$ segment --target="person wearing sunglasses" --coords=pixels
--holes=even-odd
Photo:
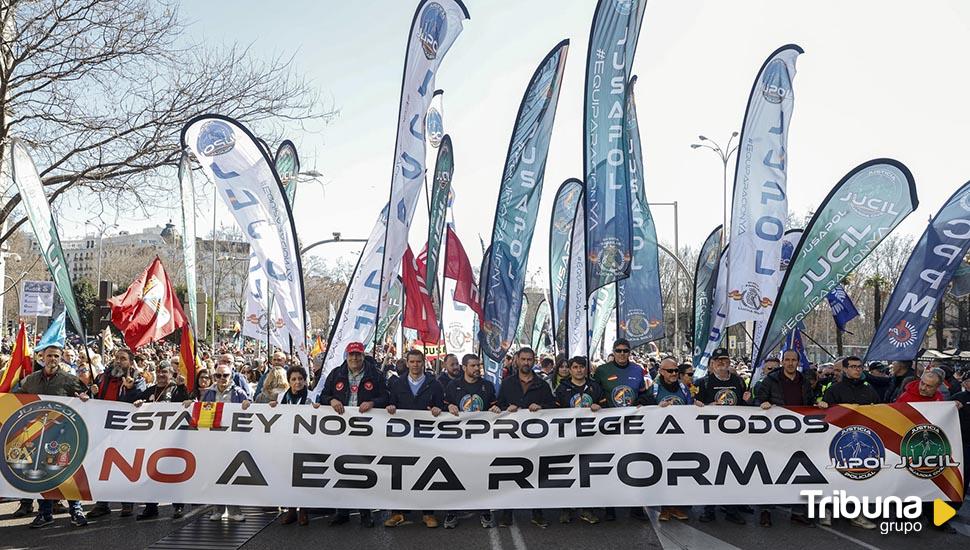
[[[606,407],[626,407],[644,404],[647,394],[647,390],[642,367],[631,362],[631,345],[627,339],[620,338],[614,342],[612,347],[613,359],[595,369],[593,379],[602,389],[606,398]],[[643,506],[631,508],[631,517],[645,521],[649,521]],[[616,517],[615,508],[606,508],[603,519],[607,521],[614,521]]]

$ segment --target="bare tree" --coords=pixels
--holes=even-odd
[[[31,146],[44,185],[52,187],[51,200],[70,190],[86,188],[91,196],[120,208],[153,204],[171,192],[172,184],[158,177],[160,168],[176,165],[179,154],[179,130],[185,122],[198,113],[218,112],[258,126],[268,141],[277,141],[284,123],[327,122],[336,112],[321,107],[317,93],[306,80],[295,74],[292,57],[277,57],[265,62],[250,58],[248,47],[234,45],[223,49],[188,42],[174,0],[0,0],[0,23],[4,35],[0,43],[0,145],[15,134]],[[21,198],[6,192],[0,212],[0,223],[10,222],[0,241],[8,239],[24,220],[14,212]]]

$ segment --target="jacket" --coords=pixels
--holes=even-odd
[[[384,408],[388,403],[387,390],[384,377],[372,364],[366,362],[363,366],[363,373],[357,395],[357,403],[360,404],[367,401],[373,402],[375,408]],[[317,400],[320,404],[329,406],[330,402],[335,398],[346,406],[350,400],[349,368],[346,361],[329,373]]]
[[[159,388],[156,384],[145,389],[135,400],[142,400],[146,402],[182,402],[190,399],[186,386],[182,385],[171,384],[164,388]]]
[[[241,403],[249,399],[248,395],[239,387],[231,384],[228,389],[230,393],[230,398],[229,403]],[[217,390],[215,386],[212,386],[204,391],[201,395],[200,402],[216,402]]]
[[[498,397],[498,407],[504,410],[513,404],[520,408],[527,408],[534,403],[545,409],[555,408],[556,402],[549,384],[537,375],[533,375],[532,380],[524,392],[518,374],[502,381]]]
[[[453,404],[463,411],[468,412],[487,410],[496,404],[497,400],[494,385],[489,381],[480,378],[476,383],[468,383],[463,376],[450,382],[444,391],[444,403],[449,406]]]
[[[74,397],[75,394],[86,393],[87,389],[83,383],[75,376],[62,370],[58,370],[52,378],[48,379],[44,376],[43,370],[37,370],[20,381],[19,388],[14,391],[14,393],[19,393],[57,396]]]
[[[784,369],[777,369],[761,381],[757,388],[756,400],[758,404],[769,402],[775,405],[788,406],[811,406],[815,403],[813,390],[810,383],[807,378],[800,373],[796,373],[796,377],[800,378],[801,384],[802,403],[785,403],[781,377],[784,376]]]
[[[922,402],[942,401],[944,398],[943,394],[939,391],[931,398],[926,398],[919,393],[919,385],[920,381],[917,379],[906,384],[902,392],[896,400],[897,403]]]
[[[122,379],[112,376],[110,368],[97,376],[94,383],[98,388],[96,398],[104,400],[112,400],[121,402],[134,403],[145,390],[147,386],[146,382],[139,376],[134,378],[133,386],[130,390],[125,388]],[[115,399],[107,393],[114,383],[119,388],[117,399]]]
[[[402,376],[390,382],[388,389],[388,404],[403,410],[429,410],[435,407],[441,409],[445,408],[443,396],[443,390],[439,382],[432,376],[425,374],[424,379],[416,394],[412,393],[409,381],[410,376]]]
[[[853,379],[843,376],[841,381],[833,384],[823,393],[822,400],[830,405],[845,404],[867,405],[881,403],[880,395],[874,387],[867,381],[863,379]]]
[[[559,408],[565,408],[588,407],[594,403],[602,407],[607,406],[607,399],[601,387],[595,381],[588,379],[583,385],[579,386],[575,385],[571,379],[563,379],[557,387],[555,393],[556,403]]]

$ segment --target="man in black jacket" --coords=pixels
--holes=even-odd
[[[758,388],[756,400],[764,410],[770,409],[773,405],[788,406],[814,406],[814,393],[810,382],[798,371],[799,361],[798,353],[792,349],[784,352],[782,359],[782,368],[775,371],[764,379]],[[814,522],[806,516],[806,510],[804,505],[792,506],[791,521],[804,525],[814,527]],[[762,511],[762,525],[770,525],[770,511],[766,509]]]
[[[745,382],[736,374],[730,371],[730,357],[728,351],[724,348],[718,348],[711,354],[711,367],[706,376],[699,381],[697,385],[698,390],[694,398],[696,405],[713,405],[736,406],[751,404],[751,393],[746,388]],[[733,524],[744,525],[746,522],[740,514],[740,507],[733,505],[724,506],[726,519]],[[707,523],[715,520],[715,505],[706,505],[699,521]],[[677,519],[687,519],[686,515],[678,508],[672,508],[670,514]],[[767,522],[770,526],[770,514]]]
[[[155,385],[149,387],[143,391],[133,403],[134,407],[140,407],[145,403],[173,402],[180,403],[190,399],[188,390],[184,384],[184,380],[180,380],[177,376],[174,368],[169,360],[163,360],[156,369]],[[144,510],[136,516],[136,520],[143,520],[156,518],[159,514],[158,503],[146,503]],[[183,516],[184,504],[173,503],[173,519],[178,519]]]
[[[534,373],[535,357],[535,351],[528,347],[523,347],[515,354],[514,363],[516,370],[516,374],[508,377],[502,382],[498,397],[498,407],[512,414],[522,408],[526,408],[533,413],[545,408],[555,408],[555,399],[549,385]],[[541,528],[546,528],[549,524],[543,519],[542,509],[532,509],[532,523]],[[501,515],[499,526],[512,526],[512,514],[511,510],[505,510]]]
[[[429,373],[424,372],[426,362],[424,353],[419,350],[410,350],[405,354],[408,367],[408,374],[391,381],[388,390],[388,402],[386,409],[389,414],[394,415],[397,409],[407,410],[430,411],[433,416],[437,417],[445,406],[442,387],[436,379]],[[384,522],[384,526],[390,528],[400,526],[408,523],[404,511],[396,510],[391,512],[391,516]],[[429,528],[438,528],[438,521],[433,511],[427,511],[422,512],[422,522]]]
[[[387,405],[388,399],[384,376],[376,369],[376,364],[365,360],[364,345],[360,342],[350,342],[346,348],[346,361],[327,375],[323,389],[317,399],[318,405],[330,405],[337,414],[344,414],[345,406],[358,407],[358,413],[365,413],[373,408],[382,408]],[[333,526],[341,525],[349,522],[349,510],[339,509],[336,516],[329,523]],[[374,527],[371,510],[360,509],[360,524],[365,527]]]

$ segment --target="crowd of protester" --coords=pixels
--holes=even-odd
[[[180,374],[178,348],[161,341],[134,352],[119,345],[112,351],[54,346],[34,351],[35,372],[21,380],[13,392],[120,401],[146,408],[157,402],[181,402],[187,407],[196,401],[249,404],[327,406],[344,415],[345,407],[357,407],[362,414],[377,408],[394,415],[397,410],[426,410],[434,416],[479,411],[495,413],[578,407],[588,408],[594,413],[604,408],[634,406],[760,406],[812,406],[820,408],[844,404],[866,404],[954,400],[958,404],[965,447],[970,441],[970,366],[935,361],[921,362],[865,363],[854,355],[821,365],[803,365],[795,351],[765,360],[762,368],[752,369],[743,360],[732,360],[725,348],[715,350],[704,373],[672,356],[637,356],[626,339],[617,339],[604,362],[589,362],[586,357],[540,356],[526,346],[505,357],[498,389],[483,377],[483,361],[476,355],[447,355],[432,363],[420,350],[410,350],[398,358],[391,348],[374,358],[359,341],[346,346],[344,362],[324,378],[320,376],[322,355],[312,362],[309,372],[293,357],[276,350],[265,362],[257,349],[223,345],[213,351],[202,347],[203,367],[196,371],[192,392]],[[39,501],[32,529],[52,525],[54,513],[69,512],[73,526],[87,526],[88,519],[112,515],[110,503],[98,502],[85,514],[79,502]],[[719,506],[697,506],[699,522],[716,522],[718,510],[729,523],[746,524],[745,516],[757,513],[760,526],[772,527],[774,511],[782,507],[737,505]],[[339,526],[350,522],[350,509],[284,509],[280,522],[306,526],[313,514],[330,516],[329,525]],[[590,524],[617,520],[617,509],[559,509],[558,521],[566,524],[576,519]],[[442,514],[444,529],[457,528],[462,510],[422,510],[419,521],[429,528],[437,528]],[[120,516],[144,520],[160,517],[158,503],[144,503],[136,515],[136,502],[120,503]],[[477,510],[482,527],[510,526],[514,519],[510,510]],[[832,524],[832,517],[810,519],[804,506],[789,507],[791,523],[811,527]],[[209,520],[246,521],[240,506],[213,506]],[[692,512],[689,506],[662,506],[658,520],[690,521]],[[407,510],[388,511],[384,526],[393,529],[413,522]],[[13,516],[23,518],[35,513],[33,500],[23,499]],[[357,510],[360,526],[374,527],[376,510]],[[531,523],[540,528],[549,526],[542,509],[531,511]],[[648,521],[645,507],[633,507],[626,511],[631,518]],[[862,517],[849,521],[858,528],[871,529],[876,525]],[[174,503],[172,518],[182,518],[187,505]],[[8,355],[0,356],[0,376],[9,361]]]

